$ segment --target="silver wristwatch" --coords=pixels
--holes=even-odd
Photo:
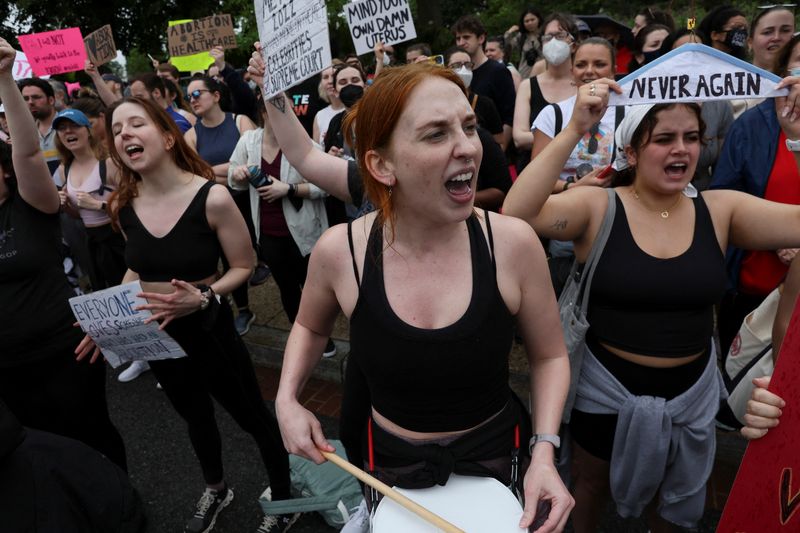
[[[555,449],[560,449],[560,436],[553,434],[534,434],[530,440],[529,445],[529,451],[532,456],[533,448],[538,442],[547,442],[553,445]]]

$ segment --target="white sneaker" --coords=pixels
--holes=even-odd
[[[118,379],[119,382],[129,382],[135,379],[145,372],[150,370],[149,364],[145,361],[133,361],[129,367],[121,373],[119,374]]]
[[[370,514],[367,507],[366,500],[362,499],[360,504],[355,510],[351,510],[351,514],[348,521],[341,530],[341,533],[368,533],[370,530]]]

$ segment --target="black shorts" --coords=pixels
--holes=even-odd
[[[672,368],[655,368],[639,365],[618,357],[604,348],[597,342],[593,342],[587,338],[588,348],[600,363],[633,395],[661,397],[668,401],[678,396],[690,388],[702,375],[707,365],[712,350],[706,350],[703,355],[688,364]],[[617,420],[617,414],[593,414],[574,409],[571,414],[569,426],[571,436],[578,445],[592,455],[606,461],[610,461],[612,452]]]

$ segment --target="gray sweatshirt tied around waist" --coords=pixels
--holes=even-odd
[[[586,348],[574,408],[587,413],[618,415],[610,468],[611,492],[621,517],[639,516],[660,489],[659,514],[668,521],[683,527],[695,527],[703,514],[706,493],[705,487],[713,466],[715,451],[715,428],[714,419],[721,401],[727,397],[722,378],[717,368],[713,349],[703,374],[687,391],[669,401],[659,397],[631,395]]]

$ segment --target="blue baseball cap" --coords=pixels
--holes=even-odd
[[[78,126],[91,127],[91,123],[84,113],[76,109],[69,108],[61,111],[57,114],[53,121],[52,126],[53,129],[57,129],[59,123],[64,120],[69,120],[78,125]]]

